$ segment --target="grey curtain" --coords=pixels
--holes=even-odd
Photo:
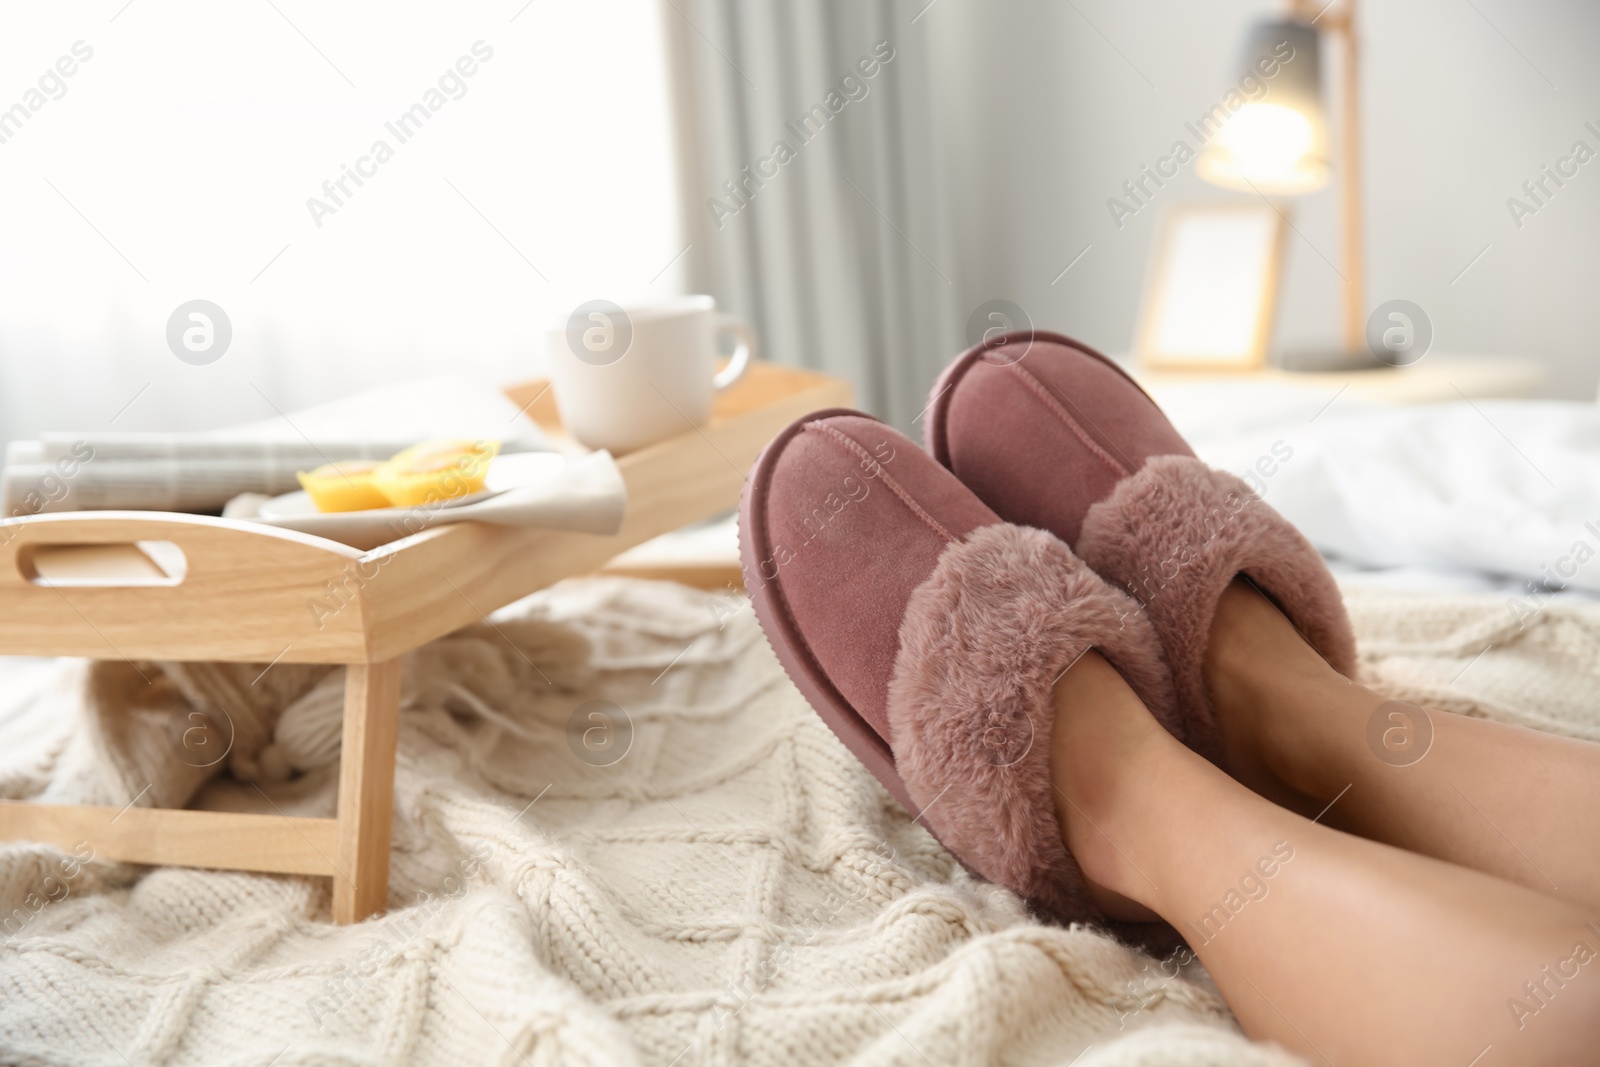
[[[720,307],[746,318],[758,332],[765,358],[852,379],[861,407],[912,433],[936,373],[963,345],[953,244],[939,166],[926,27],[913,22],[923,4],[894,5],[883,0],[664,0],[661,14],[669,56],[689,286],[716,296]]]

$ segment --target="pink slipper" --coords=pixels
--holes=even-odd
[[[1051,917],[1108,925],[1062,841],[1054,804],[1049,763],[1053,684],[1081,654],[1093,647],[1118,669],[1158,719],[1176,732],[1171,689],[1152,631],[1131,599],[1110,588],[1050,533],[1007,524],[901,433],[863,414],[835,410],[806,415],[778,435],[764,450],[746,484],[740,511],[741,555],[746,584],[765,634],[790,677],[840,739],[971,871],[1016,891]]]
[[[1052,531],[1109,583],[1131,593],[1145,607],[1169,664],[1190,747],[1221,765],[1221,741],[1201,672],[1211,621],[1223,592],[1236,576],[1245,576],[1276,604],[1335,669],[1353,678],[1356,661],[1354,637],[1335,582],[1314,547],[1240,478],[1203,465],[1138,383],[1103,355],[1060,334],[1018,331],[971,348],[952,363],[936,383],[925,430],[928,451],[1002,518]]]

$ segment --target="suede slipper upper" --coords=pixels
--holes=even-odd
[[[1104,356],[1061,335],[1039,331],[1012,331],[969,349],[950,364],[936,382],[924,425],[926,450],[1007,521],[1048,530],[1075,546],[1083,517],[1090,505],[1108,496],[1117,483],[1139,469],[1152,454],[1194,455],[1154,402],[1124,371]]]
[[[1049,917],[1112,926],[1095,906],[1064,843],[1056,817],[1049,763],[1053,684],[1088,648],[1098,649],[1169,729],[1175,724],[1172,687],[1153,632],[1134,601],[1100,579],[1055,536],[1005,523],[952,476],[896,430],[858,413],[825,410],[798,420],[767,446],[747,482],[741,503],[740,538],[745,580],[760,623],[784,668],[829,726],[896,798],[972,871],[1018,892]]]
[[[1354,676],[1354,639],[1337,587],[1315,548],[1239,478],[1212,470],[1199,461],[1159,408],[1126,372],[1098,352],[1058,334],[1018,330],[975,346],[957,358],[936,382],[925,429],[928,450],[1004,520],[1038,526],[1060,536],[1098,574],[1139,600],[1150,616],[1171,669],[1184,723],[1174,734],[1217,765],[1222,763],[1220,736],[1201,674],[1210,623],[1222,593],[1235,576],[1244,575],[1280,607],[1311,644],[1340,672]]]

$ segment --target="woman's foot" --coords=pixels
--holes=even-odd
[[[1589,911],[1484,874],[1339,832],[1267,802],[1170,737],[1141,706],[1111,665],[1091,651],[1064,673],[1055,686],[1051,766],[1060,829],[1100,907],[1126,920],[1143,916],[1142,907],[1164,916],[1186,937],[1249,1036],[1277,1042],[1316,1064],[1562,1064],[1591,1061],[1600,1009],[1600,986],[1593,975],[1600,928],[1588,922]],[[1461,785],[1482,789],[1483,777],[1460,777]],[[1257,652],[1290,651],[1263,644]]]
[[[1052,532],[1108,583],[1142,602],[1171,672],[1181,719],[1176,736],[1205,758],[1230,766],[1201,670],[1219,599],[1239,573],[1251,575],[1339,671],[1354,675],[1355,643],[1336,584],[1315,548],[1242,479],[1203,465],[1150,397],[1123,370],[1088,347],[1057,334],[1026,329],[988,339],[956,358],[934,386],[925,427],[927,449],[1004,520]]]
[[[1215,710],[1229,773],[1257,794],[1326,825],[1483,872],[1591,908],[1600,908],[1600,835],[1571,814],[1600,807],[1600,746],[1512,725],[1432,710],[1383,696],[1335,672],[1269,600],[1237,579],[1219,600],[1203,662],[1207,695]]]
[[[1168,729],[1180,730],[1169,674],[1149,623],[1129,596],[1110,587],[1049,532],[1004,523],[949,472],[884,423],[856,413],[834,411],[809,414],[778,436],[762,454],[741,501],[741,548],[746,578],[758,619],[786,671],[832,729],[904,806],[973,872],[1019,892],[1042,914],[1062,920],[1106,923],[1062,839],[1053,803],[1050,762],[1054,683],[1091,647],[1146,719],[1148,706]]]
[[[1386,700],[1336,671],[1295,628],[1288,618],[1244,578],[1236,578],[1221,596],[1211,625],[1202,668],[1207,694],[1216,713],[1228,772],[1236,779],[1260,795],[1298,813],[1313,816],[1348,783],[1328,742],[1336,735],[1346,741],[1351,719],[1369,715]]]
[[[1144,876],[1115,842],[1119,828],[1136,803],[1138,775],[1129,773],[1130,768],[1149,765],[1153,772],[1180,744],[1156,721],[1118,671],[1097,652],[1090,649],[1062,675],[1053,688],[1054,720],[1050,753],[1056,812],[1065,842],[1079,864],[1094,900],[1110,918],[1135,922],[1159,921],[1159,915],[1132,897],[1146,895],[1151,886],[1136,885]]]

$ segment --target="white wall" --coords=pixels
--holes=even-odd
[[[1434,321],[1436,351],[1514,353],[1550,361],[1554,394],[1593,397],[1600,372],[1600,344],[1592,328],[1600,269],[1600,159],[1591,162],[1518,230],[1505,201],[1581,138],[1600,153],[1600,139],[1583,122],[1600,124],[1600,6],[1584,0],[1388,0],[1363,4],[1364,84],[1369,308],[1397,296],[1417,301]],[[1118,231],[1104,202],[1157,156],[1234,81],[1244,31],[1253,18],[1280,13],[1277,5],[1228,0],[1147,0],[1136,4],[1106,0],[942,0],[921,19],[937,57],[948,169],[958,220],[962,312],[996,296],[1014,300],[1042,327],[1058,329],[1114,352],[1129,349],[1161,204],[1231,195],[1198,180],[1191,167]],[[1339,294],[1336,194],[1332,188],[1292,202],[1298,235],[1291,233],[1278,341],[1291,346],[1337,342]],[[1088,244],[1093,248],[1066,276],[1050,282]],[[1458,282],[1453,280],[1487,244],[1491,249]]]

